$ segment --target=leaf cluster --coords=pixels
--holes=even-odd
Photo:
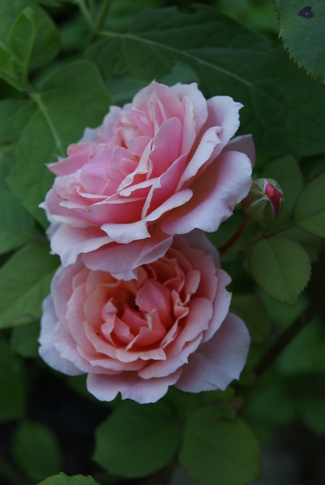
[[[258,478],[261,468],[258,445],[251,426],[261,442],[271,441],[275,427],[301,421],[307,429],[322,436],[325,431],[324,410],[324,332],[320,314],[315,312],[287,348],[269,359],[274,368],[258,381],[256,371],[267,350],[313,307],[321,308],[324,279],[325,193],[325,93],[322,87],[291,61],[278,40],[265,34],[260,14],[266,2],[248,1],[245,17],[233,2],[201,2],[193,7],[182,1],[142,0],[138,2],[97,0],[16,0],[0,2],[0,404],[1,440],[9,444],[0,460],[0,482],[9,484],[80,485],[127,483],[160,483],[163,479],[170,485],[192,479],[203,485],[244,485]],[[251,221],[239,239],[226,251],[221,251],[221,264],[232,277],[232,311],[244,319],[251,335],[252,349],[240,382],[227,391],[191,396],[172,389],[162,401],[154,405],[114,402],[112,408],[88,396],[83,378],[63,379],[45,368],[36,353],[42,302],[49,292],[51,279],[60,261],[50,252],[46,232],[48,222],[39,206],[54,180],[45,166],[64,156],[69,144],[78,142],[85,128],[99,126],[110,105],[128,103],[134,94],[153,79],[169,84],[196,82],[206,96],[229,95],[242,104],[240,134],[252,133],[258,153],[253,177],[274,177],[284,190],[285,209],[274,221],[258,224]],[[280,36],[298,64],[323,83],[322,6],[312,7],[314,17],[307,18],[292,8],[292,1],[276,1]],[[211,239],[222,250],[239,228],[245,216],[239,208]],[[220,13],[217,7],[247,23],[248,27]],[[85,450],[86,459],[74,454],[72,449]],[[64,412],[70,405],[73,409],[68,417]],[[305,395],[297,397],[302,386]],[[259,25],[260,31],[250,29]]]

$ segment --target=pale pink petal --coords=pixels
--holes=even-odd
[[[82,255],[82,260],[87,267],[93,270],[99,270],[106,271],[112,274],[115,278],[120,279],[128,280],[136,278],[136,269],[141,265],[150,263],[158,259],[164,255],[172,243],[173,238],[159,231],[155,231],[148,240],[135,241],[125,245],[118,245],[113,243],[90,253]]]
[[[79,349],[69,331],[61,325],[57,325],[55,330],[54,337],[54,344],[59,354],[61,359],[69,361],[81,372],[78,373],[86,373],[91,371],[91,366],[88,358],[84,359],[82,355],[80,354]],[[63,370],[60,371],[63,372]]]
[[[231,279],[227,273],[219,268],[218,273],[217,291],[213,303],[213,315],[208,328],[204,333],[203,342],[207,342],[215,333],[219,328],[226,317],[228,313],[231,300],[231,293],[226,290],[226,286],[230,284]]]
[[[252,135],[248,134],[250,135],[244,135],[236,137],[229,141],[229,142],[225,147],[223,151],[225,152],[230,151],[236,151],[244,153],[248,156],[252,164],[253,167],[255,163],[256,154],[255,153],[255,146],[253,140]]]
[[[197,83],[185,84],[178,83],[170,88],[180,100],[181,99],[185,106],[184,127],[184,131],[188,130],[191,123],[191,118],[194,117],[195,129],[196,133],[198,134],[203,126],[206,122],[208,114],[207,106],[207,102],[202,93],[198,88]],[[188,103],[191,103],[192,107],[192,110],[189,110]]]
[[[199,170],[210,161],[212,154],[216,155],[217,147],[219,147],[219,152],[221,152],[223,146],[220,139],[218,135],[220,130],[216,127],[212,127],[207,129],[204,133],[195,152],[184,171],[180,180],[178,184],[177,191],[184,186],[187,187],[198,174]]]
[[[171,322],[171,310],[170,291],[164,286],[160,282],[149,280],[147,280],[143,286],[137,292],[135,301],[140,311],[149,313],[156,310],[162,323],[164,323],[167,327]]]
[[[189,233],[182,236],[175,236],[173,242],[173,247],[178,248],[188,247],[200,250],[208,255],[212,256],[214,263],[217,268],[220,266],[220,261],[219,254],[215,246],[201,230],[195,229]]]
[[[176,118],[171,118],[162,124],[156,137],[154,138],[153,149],[150,156],[153,166],[152,177],[157,177],[166,171],[181,154],[181,148],[182,126],[180,121]]]
[[[89,374],[87,378],[87,385],[88,391],[101,401],[112,401],[120,392],[122,399],[131,399],[139,403],[143,404],[155,402],[162,398],[168,392],[168,387],[175,384],[179,378],[182,370],[179,370],[174,373],[164,378],[145,380],[140,378],[136,373],[132,372],[114,376]]]
[[[115,224],[111,223],[102,225],[101,228],[109,237],[111,241],[113,241],[117,243],[126,244],[133,242],[134,241],[141,240],[151,237],[147,229],[147,225],[145,220],[140,220],[133,223],[122,224],[118,223]]]
[[[205,126],[208,127],[213,126],[222,128],[219,133],[219,137],[223,144],[227,144],[237,131],[239,127],[239,111],[243,104],[234,101],[231,97],[225,96],[216,96],[207,100],[208,110],[208,118]]]
[[[54,334],[56,326],[60,324],[59,323],[54,308],[52,297],[50,295],[43,301],[43,315],[41,321],[41,331],[39,339],[40,346],[39,353],[42,358],[48,365],[54,369],[69,375],[79,375],[83,373],[80,369],[73,364],[70,360],[63,358],[58,351],[54,344]]]
[[[68,148],[68,157],[61,159],[57,162],[49,164],[48,167],[52,173],[60,176],[69,174],[73,173],[83,167],[83,165],[95,156],[98,151],[99,147],[94,143],[83,143],[79,144],[71,145]]]
[[[51,247],[52,253],[57,254],[61,257],[62,265],[65,266],[76,262],[77,258],[80,253],[85,253],[94,251],[104,245],[111,242],[111,238],[103,233],[102,236],[98,234],[98,229],[90,227],[81,229],[66,225],[59,225],[54,232],[51,239]]]
[[[58,320],[62,322],[65,318],[66,308],[71,294],[72,288],[72,280],[74,275],[81,271],[82,265],[80,267],[80,263],[75,264],[77,265],[70,266],[66,269],[59,267],[54,276],[51,283],[51,294],[53,295],[53,299],[55,311]]]
[[[154,179],[143,206],[142,213],[143,218],[152,213],[156,209],[158,209],[166,200],[178,194],[175,194],[177,185],[186,165],[186,156],[182,155],[172,163],[172,164],[158,179]]]
[[[168,358],[170,358],[182,351],[186,343],[193,341],[205,331],[208,329],[211,320],[213,309],[212,302],[205,298],[193,298],[188,305],[189,311],[188,315],[183,319],[185,320],[182,324],[184,328],[180,332],[178,336],[165,350]]]
[[[183,366],[188,363],[189,356],[196,351],[200,344],[202,339],[200,334],[196,339],[184,345],[183,349],[177,354],[175,356],[171,357],[164,361],[155,362],[142,369],[138,371],[138,375],[144,379],[149,379],[165,377],[173,373],[179,369]]]
[[[181,102],[171,89],[167,86],[156,82],[157,81],[152,81],[149,85],[138,92],[135,96],[132,103],[135,107],[139,106],[141,108],[144,106],[149,105],[151,100],[158,98],[165,111],[170,117],[174,116],[179,119],[183,118],[184,109]]]
[[[166,333],[166,328],[161,322],[157,310],[153,310],[151,313],[146,315],[148,324],[146,327],[142,327],[139,332],[137,336],[127,345],[126,350],[129,351],[133,351],[138,352],[134,349],[141,349],[141,353],[139,355],[142,360],[148,351],[145,349],[152,347],[155,345],[159,346],[159,343]],[[152,350],[150,350],[150,357],[152,354]]]
[[[215,334],[207,343],[201,345],[197,351],[190,356],[188,364],[183,367],[182,375],[175,386],[184,391],[196,393],[204,391],[210,391],[219,389],[223,390],[235,379],[239,379],[242,370],[245,364],[249,348],[250,340],[248,331],[242,320],[233,314],[229,314],[219,330]]]
[[[176,208],[181,207],[185,204],[191,199],[193,194],[192,190],[188,189],[184,189],[176,193],[164,202],[156,209],[148,215],[146,216],[145,220],[149,222],[158,220],[161,216],[170,211]]]
[[[248,194],[251,184],[251,177],[252,167],[249,159],[245,154],[237,152],[227,152],[221,154],[192,185],[193,195],[192,199],[183,206],[178,208],[166,215],[162,223],[162,230],[171,235],[178,234],[185,234],[195,229],[200,229],[208,232],[212,232],[216,231],[222,222],[231,216],[235,205],[243,199]]]

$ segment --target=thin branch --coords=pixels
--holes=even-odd
[[[96,31],[100,31],[102,28],[104,24],[109,11],[112,3],[112,0],[104,0],[96,25]]]
[[[219,247],[219,251],[220,253],[224,253],[240,238],[246,227],[249,221],[249,220],[246,216],[233,236],[225,243],[221,246]]]
[[[256,377],[260,377],[274,362],[278,356],[294,338],[312,319],[318,313],[325,303],[324,295],[320,292],[316,298],[311,303],[292,323],[288,328],[281,333],[257,364],[254,370]]]

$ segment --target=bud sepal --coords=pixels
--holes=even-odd
[[[258,222],[270,221],[278,215],[282,209],[284,202],[283,192],[279,184],[275,180],[266,178],[254,179],[249,193],[246,198],[242,202],[242,207],[247,217]]]

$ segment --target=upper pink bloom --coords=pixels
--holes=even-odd
[[[68,157],[50,165],[50,169],[57,177],[42,206],[47,212],[51,225],[49,231],[52,251],[60,255],[64,266],[75,262],[79,254],[83,254],[83,261],[89,268],[109,271],[118,278],[132,279],[138,266],[152,261],[164,255],[175,234],[186,234],[196,228],[211,232],[217,230],[220,224],[232,214],[234,206],[246,196],[251,185],[251,163],[254,157],[254,146],[250,136],[240,137],[230,141],[238,129],[241,104],[226,96],[218,96],[206,100],[195,83],[188,85],[178,84],[170,88],[155,81],[135,95],[132,103],[121,108],[113,106],[100,127],[95,130],[86,129],[83,139],[77,144],[68,146]]]
[[[249,334],[243,322],[236,316],[228,313],[231,295],[226,288],[230,281],[229,276],[219,268],[217,252],[202,233],[196,231],[187,237],[176,236],[165,256],[156,261],[137,268],[138,278],[128,281],[116,279],[107,272],[89,270],[80,260],[66,267],[60,267],[52,280],[51,295],[44,301],[39,354],[53,368],[69,375],[87,373],[87,388],[98,400],[111,401],[120,392],[123,399],[128,398],[144,403],[155,402],[167,392],[169,386],[174,385],[183,391],[196,392],[225,389],[232,380],[238,378],[245,363],[249,346]]]

